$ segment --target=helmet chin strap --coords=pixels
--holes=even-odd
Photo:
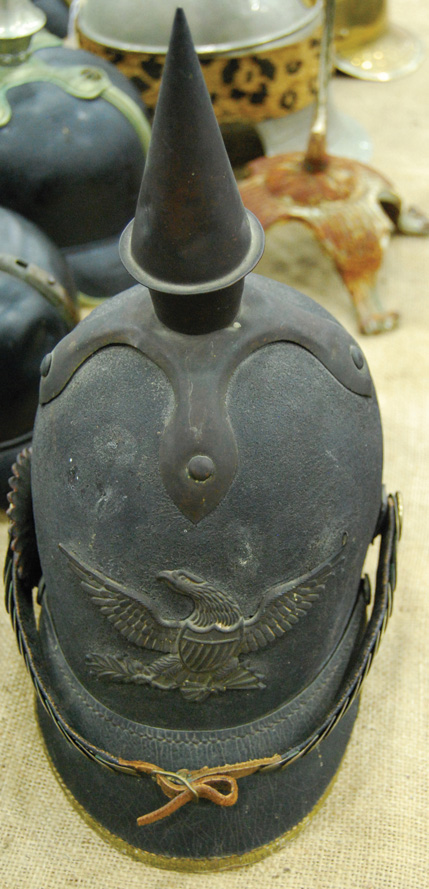
[[[391,614],[397,573],[396,568],[397,545],[401,535],[402,505],[400,493],[387,496],[387,503],[383,505],[376,531],[381,537],[373,606],[358,652],[345,675],[335,702],[317,729],[294,748],[270,757],[197,770],[182,769],[177,772],[168,772],[151,763],[123,759],[92,744],[68,725],[54,699],[49,680],[44,674],[42,653],[33,606],[32,584],[19,565],[20,540],[16,528],[12,527],[5,567],[6,606],[11,618],[19,646],[40,701],[68,742],[88,758],[116,771],[136,776],[148,775],[152,777],[169,800],[164,806],[137,819],[138,825],[143,826],[166,817],[190,801],[204,798],[220,806],[234,806],[238,796],[237,779],[256,772],[262,773],[283,768],[310,752],[332,731],[355,700],[368,673]],[[366,576],[361,582],[358,594],[367,596],[369,584]],[[20,472],[20,460],[14,467],[15,476]]]
[[[52,305],[57,309],[65,322],[70,328],[76,325],[79,320],[78,311],[66,289],[45,270],[16,256],[0,252],[0,272],[4,272],[33,287]]]

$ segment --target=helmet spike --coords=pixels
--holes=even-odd
[[[222,306],[231,304],[231,287],[240,300],[242,285],[236,286],[255,265],[263,252],[264,236],[258,221],[244,208],[210,101],[184,12],[179,8],[176,12],[153,128],[152,138],[134,220],[126,229],[122,238],[121,255],[125,266],[137,280],[149,287],[157,311],[169,326],[189,328],[190,314],[194,319],[202,303],[207,307],[205,314],[216,314],[215,328],[230,323],[229,312],[213,311],[213,300],[201,299],[201,295],[223,291],[218,300]],[[191,301],[176,298],[187,296]],[[180,318],[183,312],[188,320]]]

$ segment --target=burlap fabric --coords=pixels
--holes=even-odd
[[[301,889],[424,889],[429,885],[428,819],[429,803],[428,674],[429,607],[427,594],[429,521],[427,506],[429,498],[429,240],[394,237],[379,282],[380,295],[388,308],[399,308],[402,314],[398,330],[373,339],[361,340],[375,380],[383,418],[385,446],[385,480],[389,490],[402,489],[405,502],[405,527],[400,549],[399,576],[395,612],[365,687],[356,727],[332,792],[306,829],[273,856],[247,869],[215,875],[176,874],[152,869],[109,846],[75,812],[54,777],[43,751],[34,716],[33,692],[5,613],[0,613],[0,687],[3,705],[0,714],[0,886],[4,889],[114,889],[192,889],[196,886]],[[429,58],[416,73],[391,83],[377,84],[337,77],[334,87],[335,103],[365,125],[374,142],[373,165],[392,179],[401,194],[429,211],[429,178],[428,159],[429,123],[427,110]],[[296,225],[272,231],[260,271],[289,282],[318,298],[323,293],[323,303],[354,335],[356,327],[348,295],[330,265],[312,244],[310,235],[300,235]],[[426,36],[429,47],[429,22],[425,0],[395,0],[389,7],[390,18]],[[6,542],[6,519],[2,514],[0,525],[2,561]],[[297,240],[303,260],[297,261]]]

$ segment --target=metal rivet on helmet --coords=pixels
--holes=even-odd
[[[196,481],[205,481],[215,474],[215,466],[211,458],[205,455],[197,455],[192,457],[188,464],[188,471],[190,476]]]

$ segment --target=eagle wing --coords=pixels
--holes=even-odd
[[[266,592],[257,611],[254,616],[245,621],[243,639],[240,649],[241,653],[252,651],[265,647],[289,630],[310,610],[313,604],[325,590],[327,582],[332,575],[341,568],[344,561],[343,550],[347,538],[344,534],[342,547],[337,553],[310,572],[286,583],[281,582],[269,588]]]
[[[99,608],[102,613],[122,635],[137,646],[148,648],[164,652],[174,652],[176,645],[179,623],[175,620],[165,620],[159,617],[149,603],[144,601],[143,597],[127,590],[117,582],[98,571],[79,561],[75,554],[68,550],[60,543],[59,548],[66,556],[72,569],[79,578],[82,588],[90,594],[92,600]]]

